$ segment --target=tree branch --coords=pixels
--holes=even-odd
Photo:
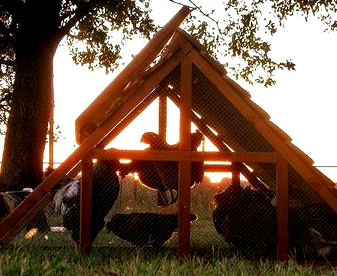
[[[104,0],[98,1],[93,0],[86,3],[81,6],[74,12],[74,16],[71,18],[69,20],[64,26],[59,29],[58,34],[61,38],[62,37],[66,35],[70,32],[71,28],[74,27],[79,20],[84,18],[85,16],[89,14],[90,11],[92,11],[98,6],[104,2],[106,2]]]

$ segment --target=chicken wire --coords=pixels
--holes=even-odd
[[[204,175],[203,162],[191,162],[191,248],[193,254],[228,256],[235,254],[248,258],[261,258],[276,259],[277,249],[276,168],[274,163],[234,163],[231,169],[240,173],[239,178],[232,181],[230,172],[219,183],[213,183]],[[116,160],[104,161],[100,160],[94,164],[93,191],[93,208],[92,239],[94,247],[105,247],[147,250],[148,249],[175,251],[177,246],[178,213],[177,213],[179,166],[177,161],[133,160],[125,165]],[[228,152],[276,152],[271,145],[213,83],[209,81],[197,67],[193,66],[192,103],[192,114],[193,132],[197,136],[201,133],[210,140],[217,150]],[[288,165],[289,198],[289,255],[299,260],[336,260],[337,239],[335,231],[337,224],[336,214],[328,206],[312,189],[295,169]],[[80,202],[80,177],[75,178],[65,177],[52,192],[52,203],[45,211],[51,231],[39,241],[45,246],[70,246],[79,244]],[[162,94],[179,107],[180,97],[180,73],[178,67],[160,83],[153,93]],[[143,142],[148,144],[150,149],[163,150],[178,149],[178,144],[169,144],[156,133],[147,130],[144,125]],[[207,151],[200,139],[194,146],[192,133],[192,149]],[[25,232],[26,238],[34,240],[33,236]],[[266,120],[265,114],[261,113],[261,120]],[[249,95],[239,95],[249,100]],[[167,119],[171,118],[168,112]]]

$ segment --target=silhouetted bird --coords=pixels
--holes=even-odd
[[[112,218],[106,225],[107,230],[112,232],[119,237],[130,242],[139,247],[147,247],[145,246],[159,247],[172,237],[174,231],[176,231],[178,226],[178,214],[169,214],[147,213],[130,213],[128,214],[115,214]],[[196,215],[191,214],[190,218],[191,222],[197,219]]]
[[[173,161],[153,161],[133,160],[131,163],[123,165],[122,164],[121,175],[123,177],[130,172],[137,172],[140,180],[144,185],[158,190],[158,205],[164,206],[177,202],[176,191],[178,190],[179,162]],[[150,146],[146,149],[157,150],[179,150],[179,144],[170,145],[157,134],[152,132],[145,132],[141,138],[141,142],[145,143]],[[191,181],[190,186],[202,182],[204,173],[203,162],[192,162],[191,167]],[[204,137],[202,133],[198,130],[191,134],[191,150],[196,150]]]
[[[1,192],[0,195],[0,221],[17,207],[33,190],[30,188],[24,188],[23,190],[17,191],[13,191]],[[26,228],[27,231],[33,228],[35,228],[39,230],[40,231],[47,231],[49,230],[49,226],[47,222],[47,218],[44,212],[45,211],[41,211],[32,219],[27,223]]]
[[[115,160],[98,160],[93,166],[93,179],[92,183],[93,189],[92,201],[93,199],[92,222],[92,227],[91,231],[92,241],[93,242],[100,230],[104,227],[105,223],[104,219],[112,207],[119,194],[119,179],[116,172],[118,170],[119,162]],[[80,179],[66,176],[63,180],[59,182],[53,190],[53,201],[56,210],[62,215],[64,227],[71,231],[73,240],[78,244],[80,236]]]

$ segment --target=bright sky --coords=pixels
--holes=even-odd
[[[301,149],[315,161],[315,165],[322,166],[337,166],[337,114],[336,101],[337,97],[336,72],[337,56],[336,52],[337,40],[337,33],[323,33],[323,26],[313,19],[308,24],[302,19],[291,19],[285,29],[280,29],[272,41],[272,48],[273,54],[281,59],[292,59],[296,64],[296,72],[280,72],[276,74],[277,85],[267,89],[259,85],[251,87],[241,82],[239,83],[252,94],[252,99],[271,115],[271,120],[287,133],[293,139],[293,143]],[[74,131],[74,121],[82,112],[112,80],[114,75],[106,76],[104,70],[91,71],[73,64],[66,48],[61,46],[55,55],[54,64],[55,108],[55,124],[60,125],[62,135],[60,139],[55,145],[55,161],[59,162],[65,159],[73,150],[75,146]],[[175,6],[171,9],[157,8],[166,13],[157,13],[158,22],[164,24],[175,14],[179,7]],[[145,41],[138,40],[132,42],[129,47],[130,51],[126,58],[126,64],[130,59],[132,54],[136,54],[145,45]],[[139,138],[144,131],[157,131],[150,124],[146,124],[146,128],[137,135],[126,137],[131,145],[139,144]],[[337,182],[337,167],[335,168],[319,168],[333,180]],[[155,104],[151,108],[156,109]]]

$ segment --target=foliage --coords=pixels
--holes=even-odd
[[[0,123],[6,123],[10,106],[17,63],[17,48],[22,32],[32,32],[31,38],[34,39],[35,30],[41,37],[45,31],[50,35],[50,39],[56,39],[57,44],[65,37],[76,64],[85,64],[92,69],[96,67],[105,67],[108,72],[117,68],[121,59],[121,50],[125,42],[135,36],[140,35],[148,38],[156,29],[153,21],[150,17],[149,0],[138,1],[130,0],[123,1],[109,0],[92,1],[64,0],[55,0],[53,8],[59,7],[58,16],[56,20],[58,26],[48,26],[48,17],[54,16],[54,11],[49,10],[40,0],[7,0],[0,3],[0,118]],[[46,28],[41,32],[37,32],[35,28],[37,24]]]
[[[337,30],[337,22],[333,16],[337,11],[337,5],[335,1],[301,1],[263,0],[241,1],[235,0],[225,1],[220,5],[210,9],[204,1],[187,1],[166,0],[180,5],[188,5],[197,11],[190,16],[186,24],[187,30],[213,53],[216,57],[220,59],[236,78],[241,78],[250,83],[259,83],[269,86],[275,83],[274,74],[275,70],[282,69],[295,70],[295,65],[291,60],[277,61],[271,58],[271,46],[268,40],[268,36],[273,36],[289,17],[296,15],[303,16],[306,20],[312,16],[316,16],[331,30]],[[60,7],[58,32],[61,38],[65,36],[75,64],[87,65],[90,69],[104,67],[108,73],[117,68],[122,60],[121,54],[126,41],[139,34],[149,38],[157,29],[151,17],[151,0],[131,1],[133,0],[121,1],[109,0],[91,1],[65,0]],[[15,51],[16,35],[23,23],[28,19],[23,13],[33,14],[33,9],[40,4],[37,0],[17,1],[5,1],[0,6],[0,96],[0,122],[6,123],[7,114],[9,110],[12,85],[15,75]],[[33,16],[42,16],[40,13]]]
[[[34,188],[41,180],[43,155],[51,106],[50,99],[52,88],[52,65],[53,57],[58,45],[65,39],[76,64],[86,65],[91,69],[102,67],[108,72],[117,69],[122,58],[122,51],[126,41],[138,36],[149,38],[157,29],[151,11],[155,1],[147,0],[55,0],[50,1],[38,0],[1,0],[0,8],[0,123],[6,123],[6,139],[2,167],[2,175],[10,185],[20,187],[25,181]],[[185,29],[193,35],[203,44],[238,78],[242,78],[250,83],[257,82],[267,86],[275,84],[274,71],[278,69],[294,70],[295,66],[291,60],[278,61],[271,58],[271,45],[267,41],[290,16],[298,15],[307,19],[312,16],[316,16],[331,30],[336,30],[337,22],[333,17],[337,10],[337,1],[287,0],[252,0],[248,1],[229,0],[210,8],[204,1],[182,0],[166,0],[177,5],[188,5],[197,11],[186,21]],[[34,148],[27,147],[30,143]]]
[[[212,10],[207,10],[208,3],[203,1],[173,1],[170,2],[188,4],[199,12],[190,17],[188,23],[187,30],[203,44],[207,46],[208,50],[214,54],[218,60],[222,60],[226,67],[237,79],[241,78],[251,84],[258,83],[268,86],[275,84],[274,72],[280,69],[295,70],[295,63],[291,60],[280,61],[272,59],[272,46],[268,41],[277,31],[279,27],[283,27],[288,18],[295,16],[299,16],[307,20],[314,16],[320,19],[327,30],[337,31],[337,22],[336,18],[337,8],[337,1],[322,1],[292,0],[288,1],[278,0],[256,0],[242,1],[236,0],[222,1],[223,3],[216,6],[212,6]]]

